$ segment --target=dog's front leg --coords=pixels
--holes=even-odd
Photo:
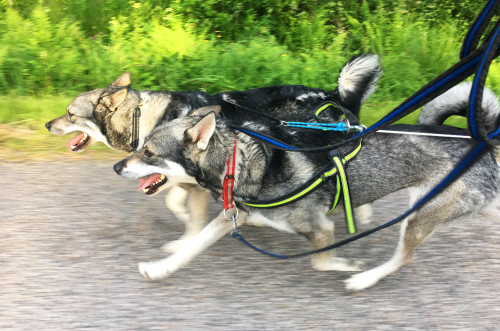
[[[214,219],[199,233],[190,239],[174,254],[164,259],[151,262],[139,263],[139,270],[143,276],[147,277],[153,280],[158,280],[168,276],[187,264],[199,254],[218,240],[233,228],[233,223],[225,218],[223,211]],[[238,218],[238,224],[242,224],[246,217],[246,213],[240,211],[240,214]]]
[[[180,220],[184,223],[189,222],[189,216],[188,211],[185,206],[185,203],[188,195],[188,191],[180,186],[176,185],[171,187],[166,197],[166,205],[169,210]]]
[[[200,232],[207,225],[207,207],[210,196],[209,192],[197,185],[189,185],[188,190],[180,187],[174,186],[167,197],[167,207],[174,212],[179,219],[185,223],[185,233],[178,239],[167,243],[162,246],[162,250],[168,253],[173,253],[177,251],[190,239]],[[187,195],[189,195],[189,215],[184,205]],[[181,211],[182,209],[182,213],[175,213],[174,209]]]

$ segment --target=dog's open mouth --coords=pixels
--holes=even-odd
[[[147,177],[140,178],[140,182],[137,191],[142,190],[147,195],[151,195],[157,192],[162,186],[166,184],[168,180],[166,176],[159,174],[156,173],[151,175]]]
[[[89,145],[91,138],[87,133],[80,133],[68,142],[68,146],[71,152],[78,152],[83,150]]]

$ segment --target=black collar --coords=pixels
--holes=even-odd
[[[133,112],[132,127],[132,141],[130,145],[133,148],[134,152],[137,148],[139,143],[139,119],[141,115],[141,111],[139,107],[138,105]]]

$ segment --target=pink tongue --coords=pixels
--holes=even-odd
[[[79,141],[83,138],[84,134],[85,133],[80,133],[68,142],[68,149],[69,147],[70,151],[73,151],[73,147],[77,145]]]
[[[154,174],[153,174],[145,178],[140,178],[140,181],[137,191],[139,191],[145,188],[153,183],[158,180],[161,176],[161,174],[156,174],[158,173]]]

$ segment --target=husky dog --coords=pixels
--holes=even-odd
[[[243,203],[249,200],[267,200],[285,195],[310,179],[328,160],[328,155],[277,150],[268,144],[240,132],[235,134],[225,118],[217,115],[219,107],[206,107],[193,112],[190,116],[176,119],[155,128],[139,150],[115,165],[114,170],[124,178],[141,179],[141,187],[160,190],[165,176],[182,182],[197,183],[220,198],[222,192],[227,160],[232,157],[234,144],[236,139],[234,200],[239,209],[238,224],[266,225],[285,231],[303,235],[309,240],[313,250],[330,245],[333,240],[334,222],[324,215],[329,210],[335,190],[335,182],[331,181],[293,203],[269,209],[254,208]],[[363,147],[346,169],[349,178],[353,206],[360,206],[402,189],[409,188],[411,204],[415,203],[446,176],[475,143],[470,139],[465,139],[376,133],[363,139]],[[392,258],[376,268],[356,274],[345,281],[347,290],[358,291],[374,285],[380,280],[410,262],[415,249],[441,225],[455,219],[470,217],[488,208],[496,199],[500,186],[500,175],[495,148],[490,148],[477,162],[443,192],[403,221],[398,245]],[[199,233],[172,255],[162,260],[138,264],[143,276],[156,280],[169,276],[231,230],[233,225],[222,212]],[[331,250],[312,256],[312,267],[318,270],[332,270],[355,271],[360,269],[360,263],[333,256]],[[395,125],[394,130],[412,132],[431,132],[449,134],[462,134],[467,131],[447,126],[409,125]],[[485,128],[491,131],[500,112],[495,100],[489,100],[483,116]],[[269,128],[257,123],[246,123],[247,127],[266,132]],[[276,130],[272,133],[278,138],[293,140],[294,136]],[[448,108],[453,109],[467,94],[450,102]],[[352,149],[352,145],[340,148],[343,155]],[[310,142],[306,132],[300,139],[304,143]],[[449,94],[444,94],[440,100],[450,100]],[[322,143],[331,143],[332,136]],[[497,98],[486,93],[485,98]],[[321,141],[316,136],[311,141]]]
[[[381,74],[379,59],[377,55],[363,55],[351,59],[341,70],[337,88],[330,92],[298,85],[287,85],[266,87],[245,91],[226,92],[213,95],[203,92],[177,92],[139,91],[130,88],[131,76],[129,72],[124,73],[114,82],[107,87],[83,93],[76,97],[68,107],[66,114],[49,122],[45,126],[52,134],[63,135],[78,132],[76,136],[68,142],[69,149],[74,152],[82,151],[95,141],[99,141],[114,149],[130,152],[134,150],[131,146],[133,138],[133,112],[139,108],[141,115],[138,122],[137,149],[142,146],[147,135],[160,124],[188,115],[198,108],[211,105],[221,105],[222,114],[234,124],[241,124],[246,121],[257,121],[258,117],[247,109],[265,110],[267,114],[287,121],[317,121],[312,110],[326,101],[333,101],[359,115],[360,106],[372,93]],[[209,195],[197,185],[187,184],[179,184],[171,189],[166,199],[167,206],[175,216],[186,223],[186,231],[179,241],[169,243],[163,248],[168,251],[175,251],[183,241],[199,232],[207,222],[205,211]],[[184,201],[190,195],[190,217]],[[335,119],[334,114],[328,113],[324,119],[329,120]],[[172,178],[168,183],[174,186],[176,178]],[[151,188],[146,193],[152,195],[155,191]],[[369,208],[365,208],[368,219]]]

